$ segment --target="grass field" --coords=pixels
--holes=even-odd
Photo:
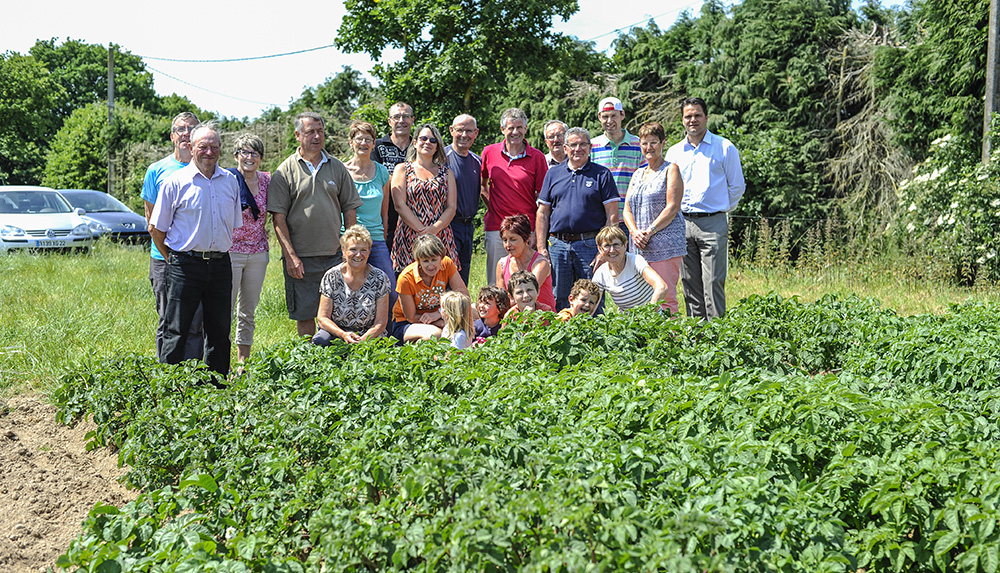
[[[156,315],[148,280],[148,253],[144,248],[100,242],[89,255],[44,255],[16,253],[0,257],[0,360],[0,396],[27,390],[49,391],[65,369],[82,357],[113,356],[128,353],[153,354]],[[774,292],[786,297],[797,296],[808,302],[831,293],[873,297],[902,314],[940,313],[951,304],[975,300],[997,300],[1000,296],[995,288],[967,289],[915,280],[878,263],[849,267],[832,267],[819,272],[759,269],[733,263],[727,288],[730,307],[747,295]],[[255,347],[271,345],[295,335],[294,324],[286,317],[279,251],[272,244],[272,256],[257,317]],[[484,257],[475,257],[473,263],[470,291],[474,296],[485,281]]]

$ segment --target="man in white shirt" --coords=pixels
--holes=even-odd
[[[685,98],[681,103],[682,120],[687,136],[668,150],[666,160],[678,165],[684,182],[684,192],[681,207],[685,220],[688,250],[682,265],[682,282],[687,315],[708,319],[724,316],[725,311],[725,282],[728,270],[728,213],[735,209],[745,190],[745,183],[738,150],[730,141],[707,130],[707,105],[702,98]]]

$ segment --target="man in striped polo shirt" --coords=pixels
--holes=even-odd
[[[591,160],[609,169],[616,183],[620,197],[619,206],[619,221],[624,221],[623,214],[625,198],[632,175],[637,169],[645,164],[638,137],[627,132],[623,127],[625,116],[622,103],[617,97],[606,97],[598,104],[598,117],[604,130],[603,134],[592,139]],[[623,224],[621,226],[628,236],[627,227]]]

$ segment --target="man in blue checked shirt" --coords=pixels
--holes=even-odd
[[[678,165],[684,184],[684,192],[681,207],[685,220],[688,249],[682,264],[681,277],[687,314],[707,319],[723,316],[725,312],[725,284],[728,268],[728,250],[729,212],[735,209],[745,190],[745,183],[738,150],[730,141],[707,130],[707,104],[702,98],[685,98],[681,103],[682,120],[687,136],[668,150],[665,159]]]

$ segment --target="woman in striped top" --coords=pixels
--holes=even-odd
[[[593,282],[602,287],[611,297],[617,307],[621,310],[626,310],[648,303],[665,302],[668,288],[664,281],[641,255],[626,253],[628,239],[619,226],[606,226],[597,234],[596,241],[602,255],[607,264],[600,266],[594,274]]]

